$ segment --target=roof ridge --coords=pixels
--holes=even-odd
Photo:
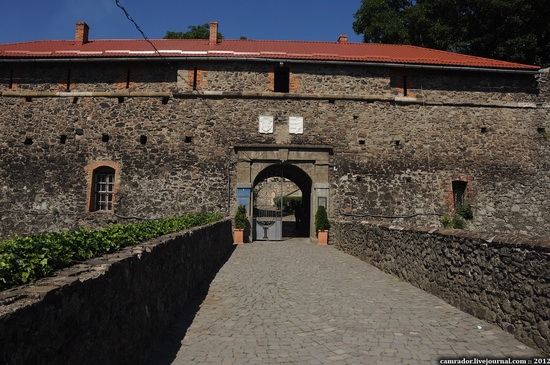
[[[305,43],[328,44],[364,44],[361,42],[357,42],[339,43],[336,41],[323,41],[301,40],[276,40],[254,39],[227,39],[225,38],[218,41],[222,43],[225,41],[248,42],[258,42],[281,43]],[[169,39],[160,38],[162,39],[155,39],[149,38],[150,41],[195,41],[204,40],[208,41],[208,38],[202,39],[187,39],[183,38]],[[119,41],[125,39],[106,39],[100,41],[107,41],[112,40]],[[141,41],[147,41],[144,39],[130,39],[128,40]]]
[[[221,43],[228,41],[235,42],[256,42],[279,43],[303,43],[326,44],[335,44],[358,45],[362,45],[371,44],[371,43],[359,42],[353,42],[339,43],[336,41],[326,41],[304,40],[280,40],[258,39],[229,39],[225,38],[218,41]],[[208,38],[175,38],[171,39],[157,38],[148,38],[149,41],[208,41]],[[90,42],[97,41],[105,42],[114,41],[129,41],[146,42],[147,40],[141,38],[137,38],[127,39],[122,38],[118,39],[91,39]],[[380,43],[372,43],[374,45],[378,45]],[[399,44],[394,46],[400,46]]]
[[[0,44],[0,46],[20,45],[21,44],[36,44],[41,43],[60,42],[58,43],[65,42],[74,42],[74,40],[35,40],[31,41],[26,41],[10,43]]]

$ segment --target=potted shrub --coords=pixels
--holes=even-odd
[[[246,209],[244,205],[239,205],[236,212],[234,222],[234,244],[244,244],[244,232],[248,222],[247,214]]]
[[[327,214],[326,208],[323,206],[319,206],[315,215],[315,228],[317,235],[317,241],[319,245],[328,245],[328,232],[330,225]]]

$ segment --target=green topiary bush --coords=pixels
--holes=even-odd
[[[234,227],[237,229],[245,229],[248,223],[248,219],[246,209],[247,208],[243,205],[239,205],[236,212],[234,222]]]
[[[323,230],[327,230],[331,227],[330,226],[326,209],[324,206],[319,206],[315,215],[315,228],[316,232]]]

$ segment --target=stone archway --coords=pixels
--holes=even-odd
[[[254,240],[282,240],[286,237],[309,237],[312,181],[308,174],[295,165],[285,162],[270,165],[256,175],[253,182],[252,197],[253,204],[252,215],[253,224],[251,232]],[[299,204],[291,209],[284,204],[284,197],[294,194],[295,199],[297,191],[299,198]]]
[[[325,146],[279,145],[241,145],[233,147],[236,155],[236,193],[238,204],[244,204],[247,208],[251,226],[253,225],[252,203],[254,186],[263,178],[275,172],[277,168],[281,167],[288,173],[287,177],[299,187],[303,194],[308,194],[304,199],[309,206],[308,215],[313,218],[318,206],[323,204],[328,210],[330,205],[329,162],[330,157],[333,153],[331,147]],[[309,218],[309,237],[315,240],[314,221]]]

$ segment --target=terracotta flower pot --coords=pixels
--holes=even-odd
[[[234,244],[243,244],[244,242],[244,229],[234,229]]]
[[[326,246],[328,243],[328,237],[329,231],[327,230],[319,230],[317,236],[317,241],[318,245],[321,245]]]

